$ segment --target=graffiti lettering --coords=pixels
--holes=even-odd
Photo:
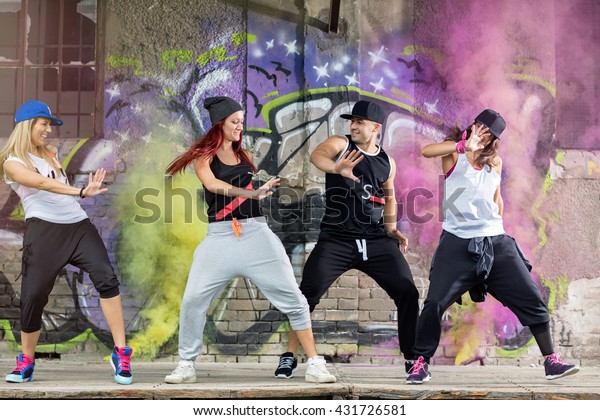
[[[186,63],[191,63],[194,59],[194,52],[191,50],[166,50],[161,55],[161,60],[164,64],[164,70],[175,70],[177,62]],[[227,56],[227,49],[223,46],[218,46],[200,54],[195,61],[202,67],[207,65],[214,57],[219,62],[228,61],[238,59],[235,55]],[[140,70],[142,67],[142,61],[138,59],[134,59],[126,57],[120,57],[109,55],[106,60],[106,64],[112,68],[131,67],[134,69],[134,75],[144,75],[150,73]],[[251,43],[256,41],[256,36],[250,34],[240,33],[234,33],[231,37],[231,42],[234,47],[239,47],[246,43]]]
[[[587,175],[590,176],[594,175],[595,174],[600,174],[600,165],[596,165],[596,163],[591,160],[588,159],[587,164]]]

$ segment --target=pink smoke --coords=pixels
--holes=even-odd
[[[516,238],[527,256],[535,264],[536,257],[534,251],[539,242],[534,204],[542,192],[550,158],[554,157],[557,148],[553,143],[555,117],[554,113],[556,80],[555,27],[562,29],[563,12],[572,13],[572,8],[561,4],[556,11],[553,2],[506,0],[501,2],[490,0],[459,0],[450,2],[425,0],[415,5],[415,43],[418,52],[415,56],[424,70],[419,76],[427,82],[415,85],[415,107],[442,121],[442,126],[434,128],[446,133],[455,124],[465,128],[482,109],[490,108],[500,112],[507,122],[507,130],[502,134],[499,153],[503,160],[503,176],[504,220],[507,233]],[[441,174],[439,159],[423,159],[416,153],[406,160],[406,154],[397,152],[394,157],[405,165],[398,172],[403,175],[397,189],[410,189],[419,184],[428,184],[433,191],[439,188],[435,173]],[[485,332],[493,319],[497,334],[513,335],[518,333],[519,325],[512,313],[492,299],[479,307],[486,315],[479,320],[471,319],[471,323]],[[420,241],[435,246],[441,228],[435,219],[426,226],[411,226],[411,230],[418,232]],[[417,136],[416,149],[442,139],[430,136],[426,121]],[[597,135],[597,131],[590,127],[592,135]]]

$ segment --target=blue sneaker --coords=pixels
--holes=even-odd
[[[132,383],[132,379],[133,379],[130,366],[130,358],[132,354],[132,349],[129,347],[118,347],[114,346],[110,361],[115,373],[114,377],[117,383],[124,385],[128,385]]]
[[[17,364],[16,368],[11,373],[6,376],[6,381],[12,383],[17,383],[30,382],[34,380],[33,375],[35,363],[33,359],[26,355],[21,353],[16,357]]]

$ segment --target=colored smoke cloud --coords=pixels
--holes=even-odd
[[[556,91],[555,26],[555,19],[564,19],[552,2],[524,2],[513,0],[499,2],[488,0],[474,1],[461,0],[452,2],[424,1],[415,6],[415,30],[416,58],[422,63],[427,83],[415,84],[415,106],[419,109],[428,110],[431,116],[442,121],[440,130],[446,132],[453,126],[467,127],[481,110],[490,108],[500,112],[507,122],[507,128],[501,137],[499,153],[503,160],[503,176],[504,220],[507,233],[516,237],[528,258],[535,264],[536,257],[533,251],[540,241],[537,230],[534,203],[543,190],[549,160],[556,154],[554,108]],[[472,360],[477,350],[477,342],[483,341],[495,327],[497,336],[514,333],[515,317],[491,298],[490,301],[478,306],[477,317],[467,311],[468,318],[450,331],[452,338],[465,346],[458,352],[457,363]],[[424,125],[416,137],[421,146],[442,139],[427,137],[432,131]],[[431,159],[425,164],[441,173],[439,160]],[[422,163],[410,163],[415,172],[429,172]],[[507,330],[494,321],[499,319],[512,327]]]
[[[152,358],[166,350],[170,352],[175,338],[178,330],[179,310],[194,250],[206,233],[207,224],[198,217],[198,209],[197,190],[202,187],[196,176],[190,171],[174,177],[172,185],[165,179],[164,170],[173,159],[181,153],[172,142],[154,137],[145,147],[136,150],[137,156],[129,166],[125,183],[119,190],[116,205],[122,221],[118,246],[117,263],[123,280],[143,303],[144,307],[140,313],[145,326],[130,341],[130,345],[136,349],[136,357]],[[182,195],[189,195],[193,200],[185,200]]]

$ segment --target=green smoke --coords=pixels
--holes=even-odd
[[[129,163],[116,199],[116,210],[121,222],[117,253],[117,262],[123,283],[129,287],[142,307],[140,314],[144,324],[128,344],[134,348],[136,357],[153,358],[162,353],[173,352],[177,337],[180,306],[194,250],[206,234],[207,224],[199,215],[204,212],[203,205],[198,199],[198,191],[202,186],[191,169],[172,179],[164,177],[164,169],[181,152],[173,143],[152,138],[151,142],[136,151],[136,157]]]

